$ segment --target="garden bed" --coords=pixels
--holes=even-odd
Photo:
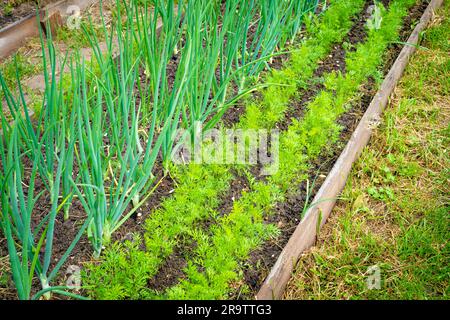
[[[92,247],[86,236],[82,236],[62,269],[71,265],[84,266],[83,281],[91,288],[80,292],[94,298],[253,298],[288,240],[327,174],[331,169],[373,97],[383,76],[389,69],[401,48],[396,39],[399,32],[401,41],[406,41],[413,22],[417,21],[426,6],[425,1],[415,6],[413,1],[402,0],[382,1],[388,10],[382,13],[388,24],[379,29],[367,30],[366,23],[373,13],[368,11],[374,2],[358,0],[332,4],[302,42],[291,47],[299,46],[280,67],[279,59],[273,62],[274,70],[261,78],[267,83],[278,83],[282,86],[270,86],[239,102],[239,117],[228,111],[224,122],[226,126],[247,129],[281,129],[280,169],[274,176],[262,176],[259,172],[262,166],[196,165],[182,166],[166,175],[160,158],[155,166],[155,181],[159,183],[148,199],[113,235],[112,242],[98,261],[92,259]],[[67,221],[61,214],[56,217],[52,266],[57,262],[77,235],[80,223],[86,216],[83,206],[74,198]],[[51,210],[50,194],[38,199],[33,217],[36,224]],[[0,257],[8,255],[4,240],[0,246]],[[66,275],[61,275],[55,282],[64,283]],[[314,136],[309,133],[315,130],[323,131]],[[370,60],[364,61],[369,52],[373,55]],[[76,164],[73,169],[75,176],[78,171]],[[30,162],[25,168],[33,168]],[[394,2],[396,9],[391,11]],[[335,109],[330,110],[328,103]]]
[[[32,0],[14,0],[12,1],[4,0],[0,2],[0,29],[20,20],[21,19],[30,15],[34,15],[38,6],[38,1]],[[54,3],[60,0],[44,0],[39,2],[39,8],[42,8],[49,4]]]

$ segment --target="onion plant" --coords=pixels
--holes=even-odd
[[[161,123],[171,124],[162,145],[162,154],[164,161],[168,161],[172,151],[176,149],[174,142],[176,131],[180,124],[178,119],[181,115],[181,125],[189,131],[191,140],[196,136],[199,125],[206,131],[212,128],[218,123],[225,112],[240,98],[256,87],[247,86],[247,79],[258,74],[266,65],[278,47],[283,47],[287,40],[295,37],[299,30],[303,16],[317,6],[318,0],[287,1],[283,0],[233,0],[225,1],[192,0],[178,1],[178,11],[175,10],[175,0],[156,0],[151,11],[147,6],[139,7],[139,1],[135,0],[125,6],[128,12],[133,11],[135,15],[135,37],[137,44],[141,47],[146,75],[149,81],[149,103],[143,111],[145,116],[155,123],[157,128]],[[175,70],[175,78],[171,84],[166,79],[175,59],[179,60]],[[185,136],[178,143],[183,144]]]
[[[170,125],[162,145],[162,156],[165,163],[169,160],[175,146],[174,142],[181,116],[185,128],[190,129],[191,137],[195,135],[196,124],[208,121],[211,128],[219,120],[221,115],[231,103],[227,99],[227,90],[233,79],[233,65],[242,36],[238,31],[244,27],[250,18],[249,13],[246,20],[242,20],[235,12],[240,9],[247,8],[243,0],[233,0],[225,2],[224,15],[222,15],[222,1],[191,0],[178,2],[178,11],[174,11],[174,0],[161,0],[155,2],[154,10],[149,12],[147,7],[140,11],[134,4],[137,26],[137,42],[142,46],[146,73],[149,78],[149,102],[152,112],[149,116],[158,125],[162,123]],[[173,82],[169,83],[167,79],[168,69],[176,67]],[[178,64],[173,66],[172,58],[178,58]],[[162,27],[157,27],[159,21]]]
[[[229,94],[229,87],[232,83],[236,71],[233,64],[236,58],[239,46],[244,40],[243,34],[238,31],[246,28],[251,18],[251,7],[245,5],[244,1],[238,0],[226,1],[223,9],[221,2],[209,1],[189,1],[185,10],[187,30],[186,35],[186,43],[190,43],[193,49],[190,61],[190,77],[187,83],[188,90],[183,108],[183,118],[185,126],[191,129],[195,135],[195,123],[207,124],[205,129],[212,128],[220,119],[224,112],[236,99],[237,95]],[[236,14],[239,9],[241,13]]]
[[[75,114],[71,110],[70,99],[64,94],[62,81],[58,81],[56,74],[58,64],[55,50],[50,34],[45,42],[41,33],[45,88],[42,110],[34,121],[30,118],[24,92],[20,84],[19,75],[17,71],[18,93],[11,92],[0,73],[0,81],[10,115],[5,114],[2,108],[1,116],[3,133],[0,146],[2,164],[1,206],[2,204],[1,228],[7,240],[12,271],[19,298],[24,299],[31,299],[31,285],[35,274],[39,279],[43,288],[32,298],[38,298],[44,294],[48,295],[52,291],[71,296],[76,296],[69,292],[65,291],[66,287],[53,287],[49,284],[56,276],[59,270],[65,262],[87,227],[90,219],[88,216],[70,245],[55,264],[53,252],[55,225],[59,213],[72,196],[72,189],[63,187],[61,182],[71,178],[72,172],[67,165],[71,160],[75,145],[74,118]],[[50,199],[50,211],[39,218],[38,222],[34,217],[36,202],[44,195]],[[35,190],[37,180],[45,187],[43,190]],[[58,68],[63,69],[66,58]],[[13,119],[12,123],[8,123],[8,115]]]
[[[56,216],[64,204],[65,198],[59,202],[53,202],[50,212],[44,216],[38,223],[33,222],[33,215],[36,203],[46,190],[36,190],[36,181],[40,178],[38,174],[38,158],[34,157],[31,168],[24,168],[24,159],[30,159],[30,154],[23,147],[19,131],[19,123],[15,122],[10,128],[0,139],[1,157],[3,165],[2,180],[0,188],[1,196],[1,228],[7,240],[8,250],[13,278],[19,299],[37,299],[52,292],[76,298],[82,298],[68,291],[69,287],[65,286],[51,286],[50,282],[54,280],[62,266],[86,229],[89,219],[83,224],[78,233],[57,263],[51,267],[53,238]],[[35,273],[43,288],[32,296],[32,285]],[[63,162],[59,162],[54,182],[58,186],[62,171]],[[24,177],[27,170],[31,171],[29,177]],[[53,200],[56,196],[57,190],[50,196]]]
[[[317,0],[289,1],[265,1],[229,0],[224,3],[220,1],[189,0],[184,7],[186,31],[184,38],[186,46],[191,43],[192,52],[189,68],[188,88],[183,106],[183,125],[191,131],[191,136],[195,135],[197,128],[194,124],[201,124],[205,132],[214,127],[220,120],[225,112],[240,98],[257,87],[248,85],[246,79],[251,76],[257,75],[275,53],[277,47],[283,47],[288,38],[292,38],[298,33],[303,16],[317,6]]]
[[[84,208],[93,217],[88,230],[88,234],[94,246],[95,256],[99,256],[103,247],[111,239],[111,234],[131,216],[149,195],[149,191],[154,182],[153,169],[160,150],[164,151],[172,139],[171,130],[177,127],[175,108],[178,104],[179,92],[160,102],[156,98],[159,94],[152,94],[151,89],[164,90],[162,79],[166,81],[165,74],[160,73],[158,85],[152,83],[153,79],[140,78],[142,51],[156,49],[152,45],[137,41],[139,33],[135,33],[133,21],[137,8],[125,4],[125,17],[119,9],[116,23],[108,32],[104,24],[105,37],[108,44],[106,52],[102,52],[91,26],[85,26],[85,32],[95,51],[95,61],[91,64],[96,64],[99,69],[97,73],[83,61],[77,65],[78,93],[79,103],[75,106],[78,119],[78,137],[77,162],[80,172],[80,181],[73,181],[72,184]],[[142,107],[152,109],[150,121],[144,122],[141,118]],[[174,45],[167,42],[164,50],[173,50]],[[152,98],[156,99],[149,107],[147,103]],[[166,12],[174,12],[172,7]],[[186,77],[187,71],[180,77]],[[155,64],[158,71],[162,69]]]
[[[250,77],[258,75],[267,65],[267,61],[272,57],[277,48],[283,48],[288,39],[293,39],[299,32],[304,15],[310,12],[316,8],[318,4],[319,0],[300,0],[296,1],[274,0],[252,0],[248,3],[255,8],[254,18],[248,28],[241,30],[245,35],[247,41],[241,44],[240,53],[241,57],[237,64],[243,66],[240,79],[239,89],[242,91],[246,84],[246,80]],[[254,31],[252,35],[251,30]]]

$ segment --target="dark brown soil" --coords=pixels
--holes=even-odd
[[[412,31],[415,27],[428,5],[430,1],[429,0],[425,0],[415,6],[411,9],[409,14],[406,18],[400,31],[400,36],[399,38],[400,42],[406,42],[408,39]],[[403,43],[393,43],[390,47],[385,56],[386,66],[385,64],[383,71],[385,75],[390,71],[390,66],[394,63],[403,47]]]
[[[113,234],[113,241],[124,241],[132,239],[132,234],[137,233],[143,234],[145,231],[143,224],[142,224],[155,209],[159,207],[164,199],[172,194],[176,183],[168,174],[164,176],[164,171],[161,160],[159,160],[156,164],[153,171],[156,176],[154,181],[155,184],[159,182],[158,186],[143,205]],[[131,206],[124,214],[125,215],[131,210]]]
[[[230,183],[230,188],[225,196],[221,198],[221,203],[218,208],[219,215],[224,215],[230,212],[232,209],[235,201],[239,200],[242,195],[242,193],[250,190],[250,186],[249,182],[245,176],[236,172],[234,175],[236,178],[232,180],[231,185]]]
[[[41,8],[51,3],[59,1],[57,0],[12,0],[0,0],[0,28],[3,28],[31,14],[35,14],[37,7]]]
[[[190,253],[194,251],[197,245],[191,241],[185,241],[185,243],[180,244],[176,247],[175,247],[173,252],[165,261],[160,267],[158,272],[148,283],[148,288],[157,292],[161,293],[165,291],[165,289],[169,288],[177,284],[181,280],[185,278],[184,269],[187,265],[187,261],[186,256]]]
[[[312,200],[319,189],[324,179],[328,174],[354,131],[376,92],[374,79],[370,78],[361,90],[360,100],[352,105],[351,109],[342,115],[337,121],[343,128],[337,143],[323,152],[312,165],[308,175],[310,183],[308,191],[306,182],[301,183],[297,189],[298,193],[290,195],[284,203],[279,203],[275,210],[275,214],[267,219],[267,223],[276,224],[281,230],[281,236],[276,239],[266,242],[264,246],[251,253],[249,258],[242,266],[246,286],[251,290],[245,294],[240,294],[241,290],[236,291],[232,298],[237,299],[253,299],[264,280],[277,260],[280,253],[289,240],[299,222],[299,214],[303,212],[307,198],[307,194],[310,194],[308,201]],[[412,17],[405,19],[400,37],[403,42],[409,37],[411,30],[410,25],[422,15],[427,4],[418,4],[410,10]],[[390,45],[384,67],[384,76],[389,71],[402,47],[398,45]],[[350,32],[347,39],[359,40],[361,35],[360,29],[352,28],[352,32],[360,36],[353,36]],[[364,24],[359,23],[360,26],[364,27]],[[384,4],[389,3],[387,0]]]

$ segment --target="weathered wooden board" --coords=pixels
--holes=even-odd
[[[18,21],[0,30],[0,61],[13,53],[25,43],[29,38],[39,36],[39,26],[41,25],[45,30],[47,21],[48,21],[53,33],[56,33],[57,27],[63,23],[72,12],[72,8],[76,8],[81,11],[85,9],[89,6],[99,1],[97,0],[62,0],[47,6],[39,11],[39,20],[36,16],[36,14],[32,13]]]

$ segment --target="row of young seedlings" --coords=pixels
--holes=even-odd
[[[87,63],[77,52],[59,56],[50,35],[41,38],[45,85],[42,112],[31,120],[17,71],[18,93],[11,91],[0,73],[0,82],[9,111],[1,113],[2,131],[0,150],[2,166],[0,177],[1,207],[1,229],[7,240],[13,278],[20,299],[39,298],[52,292],[74,297],[67,286],[50,286],[85,231],[94,248],[94,256],[98,257],[114,231],[124,223],[146,199],[155,183],[153,172],[157,158],[161,154],[164,169],[168,169],[172,153],[183,140],[175,140],[179,128],[187,129],[186,139],[193,137],[198,123],[206,130],[215,126],[225,111],[238,99],[250,91],[249,80],[263,70],[276,51],[297,35],[304,15],[316,8],[318,0],[289,1],[279,0],[248,1],[240,0],[220,1],[194,0],[178,1],[177,10],[174,0],[156,0],[152,7],[139,5],[139,0],[127,1],[117,0],[116,5],[121,8],[113,25],[107,27],[104,19],[101,27],[107,46],[106,53],[102,50],[92,22],[83,24],[84,34],[91,44],[95,59]],[[78,233],[61,257],[53,256],[55,225],[62,214],[68,220],[73,201],[80,202],[86,214],[79,224]],[[48,199],[51,207],[43,216],[36,216],[36,204],[42,202],[42,198]],[[179,57],[174,80],[170,82],[168,75],[174,55]],[[57,70],[70,69],[69,76],[58,79]],[[42,291],[33,290],[35,275],[40,280]]]

